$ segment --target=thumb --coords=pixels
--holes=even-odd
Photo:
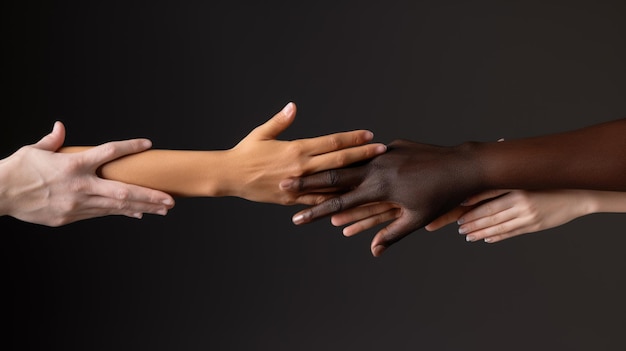
[[[253,130],[249,135],[257,139],[276,139],[280,133],[281,133],[289,127],[295,119],[296,107],[293,102],[289,102],[282,110],[266,122]]]
[[[63,145],[65,137],[65,128],[62,122],[56,120],[52,132],[40,139],[36,144],[32,145],[37,148],[49,151],[56,151]]]

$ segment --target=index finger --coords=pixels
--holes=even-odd
[[[82,159],[86,164],[98,167],[103,164],[121,157],[124,156],[144,151],[150,148],[152,145],[151,141],[147,139],[132,139],[129,140],[110,142],[96,146],[82,153]]]
[[[302,145],[302,149],[308,154],[312,156],[318,155],[330,152],[348,148],[365,144],[373,139],[373,132],[366,130],[356,130],[356,131],[337,133],[327,135],[313,138],[302,139],[295,141]]]

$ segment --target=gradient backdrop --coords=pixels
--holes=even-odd
[[[397,137],[450,146],[466,140],[491,141],[564,131],[626,116],[626,4],[622,1],[542,1],[538,2],[468,1],[344,2],[124,1],[66,3],[52,0],[39,5],[5,0],[1,11],[3,71],[1,158],[47,134],[57,118],[67,124],[67,145],[89,145],[135,137],[151,137],[156,148],[189,149],[227,149],[292,100],[299,106],[296,122],[280,139],[292,139],[362,128],[374,130],[376,141],[388,143]],[[15,350],[624,350],[626,346],[626,216],[615,214],[596,214],[540,234],[527,235],[493,245],[465,242],[452,225],[432,234],[420,229],[376,259],[370,255],[369,244],[375,230],[347,239],[326,220],[301,227],[291,225],[290,216],[300,208],[261,204],[234,198],[182,198],[167,217],[147,216],[142,221],[121,217],[98,218],[53,229],[0,217],[3,289],[3,319]]]

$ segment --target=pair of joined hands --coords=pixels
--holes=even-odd
[[[465,234],[467,241],[484,240],[491,243],[522,234],[558,226],[586,214],[598,212],[626,212],[626,118],[569,132],[500,143],[485,143],[467,142],[457,146],[447,147],[417,143],[405,140],[395,141],[388,145],[388,151],[363,165],[341,169],[335,169],[304,177],[283,180],[279,186],[286,191],[297,193],[330,191],[342,194],[294,215],[292,221],[298,226],[330,215],[333,226],[349,225],[343,229],[344,235],[351,236],[385,222],[390,222],[376,233],[370,245],[373,256],[380,256],[385,249],[421,227],[433,231],[455,221],[460,225],[459,234]],[[496,190],[492,189],[528,189],[524,190]]]
[[[62,147],[65,139],[65,129],[62,123],[56,121],[52,132],[34,144],[25,146],[0,162],[0,215],[9,215],[24,221],[51,226],[59,226],[85,219],[109,215],[122,215],[141,219],[144,213],[164,215],[174,206],[174,196],[192,197],[235,196],[253,201],[283,204],[314,204],[336,195],[331,193],[317,193],[295,194],[279,190],[278,183],[284,178],[295,177],[345,166],[385,152],[386,145],[371,142],[374,134],[366,130],[358,130],[290,141],[277,140],[278,135],[293,123],[296,113],[296,104],[289,103],[278,113],[266,122],[253,130],[234,147],[227,150],[148,150],[152,145],[148,138],[111,142],[94,147]]]

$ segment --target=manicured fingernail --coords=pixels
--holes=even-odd
[[[304,221],[304,215],[302,214],[297,214],[299,215],[295,215],[292,219],[293,223],[297,225],[302,224]]]
[[[464,218],[460,218],[457,220],[457,224],[459,225],[463,225],[461,224],[465,223],[465,219]]]
[[[463,227],[459,227],[458,231],[460,235],[461,234],[466,234],[467,232],[467,228]]]
[[[369,141],[370,140],[372,140],[374,136],[373,132],[369,131],[367,131],[365,135],[365,139]]]
[[[471,242],[475,241],[475,237],[473,235],[469,235],[467,236],[466,237],[466,241]]]
[[[136,213],[132,215],[134,216],[133,217],[138,219],[142,219],[143,214],[141,213]]]
[[[386,145],[380,145],[376,147],[375,151],[378,153],[382,153],[386,152],[387,148]]]
[[[167,214],[167,209],[163,208],[159,210],[158,209],[157,214],[164,216]]]
[[[282,190],[289,189],[293,183],[295,181],[292,179],[284,179],[286,180],[282,180],[279,184],[279,188]]]
[[[293,111],[293,104],[294,103],[290,102],[283,108],[282,113],[286,116],[291,116],[291,115]]]
[[[146,139],[144,140],[143,140],[141,144],[142,144],[142,147],[146,148],[150,148],[152,146],[152,142],[150,140]]]
[[[491,243],[493,240],[493,238],[487,237],[489,238],[485,238],[484,241],[484,242],[489,243]]]
[[[385,247],[382,245],[376,245],[372,250],[373,256],[378,257],[385,251]]]
[[[162,202],[162,204],[166,205],[170,206],[168,205],[173,205],[174,203],[174,201],[172,199],[168,198],[169,199],[164,199]]]

